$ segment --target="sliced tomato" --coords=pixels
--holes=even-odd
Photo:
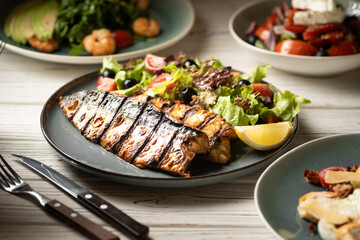
[[[263,42],[268,42],[268,40],[270,36],[270,34],[271,34],[269,29],[265,28],[266,27],[259,26],[256,30],[254,34]]]
[[[299,11],[303,11],[299,9],[291,9],[289,15],[289,16],[285,22],[284,27],[287,30],[296,33],[303,33],[306,29],[307,27],[303,25],[299,25],[295,24],[294,23],[293,19],[295,12]]]
[[[358,44],[354,41],[346,40],[332,45],[328,50],[329,57],[330,56],[339,56],[356,54],[360,52],[360,48]]]
[[[259,93],[260,96],[269,97],[271,97],[273,94],[271,90],[268,85],[269,84],[263,83],[253,83],[252,85],[254,94],[255,93]]]
[[[344,38],[344,36],[343,32],[339,31],[334,31],[336,32],[331,32],[323,34],[321,36],[310,40],[309,43],[318,48],[323,47],[325,47],[340,41]]]
[[[331,32],[338,31],[342,30],[343,28],[341,24],[331,23],[333,24],[320,24],[312,25],[306,28],[305,33],[304,31],[303,38],[304,40],[308,40],[322,34]]]
[[[263,27],[265,27],[267,29],[271,29],[271,27],[276,25],[276,21],[278,18],[278,17],[277,13],[273,13],[270,17],[268,17],[263,25]]]
[[[158,84],[165,81],[171,81],[172,79],[171,75],[168,73],[162,73],[162,74],[155,78],[147,87],[148,90],[152,88]],[[175,83],[171,84],[167,87],[167,90],[172,90],[174,87],[175,85],[173,84]]]
[[[118,90],[117,89],[117,85],[115,79],[101,76],[98,78],[97,85],[97,90],[110,91]]]
[[[113,38],[114,38],[116,43],[116,47],[119,48],[119,49],[128,47],[132,45],[133,44],[133,40],[130,34],[127,32],[123,30],[114,30],[112,33]]]
[[[150,54],[147,54],[145,57],[144,62],[145,60],[145,68],[149,71],[153,73],[159,73],[163,72],[162,67],[162,66],[166,65],[165,58],[158,56]]]
[[[319,172],[319,180],[321,184],[324,188],[328,189],[332,188],[330,187],[336,184],[329,184],[325,182],[326,173],[328,170],[335,171],[347,171],[347,169],[346,168],[338,167],[329,167],[324,169]]]
[[[310,56],[315,56],[317,51],[317,48],[311,45],[310,43],[299,40],[284,40],[276,44],[275,49],[274,51],[283,54],[301,55]]]

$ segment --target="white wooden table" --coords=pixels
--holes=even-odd
[[[209,186],[179,189],[164,189],[129,186],[106,180],[74,168],[61,159],[45,140],[41,132],[39,120],[43,105],[53,92],[66,83],[79,76],[98,69],[101,65],[72,65],[49,63],[24,57],[5,50],[0,57],[0,152],[11,164],[35,189],[48,196],[59,200],[112,231],[123,239],[128,238],[104,222],[56,187],[15,160],[10,154],[14,153],[29,156],[44,162],[80,184],[106,199],[131,216],[150,227],[150,238],[158,239],[274,239],[272,235],[260,219],[255,209],[253,195],[255,184],[263,169],[244,177]],[[344,133],[360,132],[360,69],[355,70],[335,77],[319,78],[307,78],[282,72],[272,68],[268,72],[267,80],[282,90],[286,89],[310,99],[312,104],[304,108],[299,117],[300,127],[297,135],[291,144],[290,149],[315,138]],[[221,60],[224,65],[230,65],[237,69],[248,70],[258,63],[232,39],[228,30],[228,21],[232,13],[246,2],[237,0],[225,1],[193,0],[196,13],[195,26],[187,37],[178,44],[157,53],[164,56],[183,51],[192,56],[198,56],[203,59],[213,56]],[[0,239],[85,239],[81,234],[44,212],[29,199],[13,195],[0,190]]]

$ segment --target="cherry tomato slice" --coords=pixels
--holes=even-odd
[[[165,81],[171,81],[172,79],[171,75],[168,73],[164,73],[160,75],[153,80],[147,87],[148,90],[152,88],[158,84]],[[171,84],[167,87],[167,90],[172,90],[174,88],[174,84],[175,83]]]
[[[360,48],[358,44],[356,42],[348,40],[346,40],[332,45],[328,50],[329,57],[330,56],[339,56],[356,54],[360,52]]]
[[[128,47],[132,45],[133,44],[133,40],[130,34],[127,32],[123,30],[114,30],[112,33],[113,38],[114,38],[116,43],[116,47],[120,49]]]
[[[100,76],[98,79],[97,84],[97,90],[110,91],[118,90],[117,89],[117,85],[115,79],[111,78],[107,78],[107,77]]]
[[[145,57],[144,62],[145,60],[145,68],[149,71],[153,73],[159,73],[163,72],[162,67],[162,66],[166,65],[165,58],[150,54],[147,54]]]
[[[258,27],[254,33],[262,42],[267,42],[270,36],[270,30],[264,27],[260,26],[261,27]]]
[[[285,40],[276,44],[275,49],[274,51],[283,54],[303,55],[308,56],[315,56],[317,51],[317,48],[311,45],[310,43],[304,42],[300,40]]]
[[[347,169],[346,168],[338,167],[329,167],[324,169],[319,172],[319,180],[322,186],[325,188],[329,190],[331,186],[336,185],[334,184],[329,184],[325,182],[325,179],[326,173],[328,170],[335,171],[347,171]]]
[[[271,97],[273,94],[271,90],[268,85],[269,84],[263,83],[255,83],[253,84],[252,85],[254,94],[255,93],[259,93],[260,96],[269,97]]]

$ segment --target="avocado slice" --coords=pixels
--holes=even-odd
[[[43,41],[47,41],[53,37],[53,35],[56,19],[57,19],[58,11],[59,6],[57,2],[53,0],[49,1],[47,1],[42,3],[36,10],[32,17],[31,26],[35,34],[39,40]]]
[[[24,22],[28,20],[29,14],[28,10],[33,8],[35,6],[41,2],[37,0],[35,1],[26,2],[18,6],[12,10],[10,14],[7,18],[4,25],[4,31],[7,36],[12,38],[15,42],[23,44],[25,44],[27,40],[26,39],[25,43],[22,36],[24,29],[20,29],[20,28]],[[28,32],[28,28],[24,31]],[[24,15],[28,15],[26,16],[24,18]]]
[[[40,4],[40,2],[37,2],[39,3],[33,5],[29,8],[28,8],[19,15],[17,20],[15,24],[15,31],[13,34],[13,39],[17,41],[18,43],[22,44],[26,44],[29,39],[33,36],[35,35],[35,33],[32,28],[31,26],[32,18]]]

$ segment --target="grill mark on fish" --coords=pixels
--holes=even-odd
[[[117,148],[127,136],[127,135],[132,129],[133,125],[141,114],[143,110],[147,103],[137,101],[127,97],[125,101],[115,116],[113,121],[108,129],[103,135],[100,142],[101,146],[105,148],[105,149],[114,153],[117,153]]]
[[[157,126],[163,116],[163,113],[155,108],[155,107],[151,105],[147,105],[141,115],[134,124],[134,126],[127,136],[125,140],[118,146],[117,155],[121,158],[130,163],[132,163],[132,160],[136,157],[137,153],[141,150],[142,146],[147,143],[148,140],[154,130]]]
[[[98,143],[102,135],[108,127],[114,118],[115,115],[121,106],[124,102],[126,98],[122,96],[115,95],[111,93],[109,93],[100,105],[98,110],[93,118],[88,125],[83,134],[86,138],[96,143]]]
[[[72,120],[73,117],[81,105],[82,103],[82,101],[86,96],[88,92],[87,90],[83,90],[71,95],[65,96],[63,97],[62,95],[59,99],[59,104],[62,109],[63,114],[70,120]]]
[[[83,102],[73,117],[72,121],[73,123],[78,129],[82,134],[90,121],[91,121],[95,114],[99,106],[108,93],[103,91],[89,91],[86,97],[84,98]]]
[[[176,173],[182,176],[190,176],[188,169],[192,160],[195,156],[194,149],[190,149],[192,148],[191,144],[195,144],[196,140],[194,138],[190,143],[189,138],[194,137],[194,130],[186,126],[182,126],[171,143],[171,146],[167,150],[164,156],[158,164],[157,168],[166,171],[173,173]]]
[[[165,103],[169,103],[170,101],[157,98],[150,101],[150,103],[161,109],[173,120],[186,125],[192,128],[203,132],[208,135],[210,148],[207,156],[201,156],[206,160],[214,162],[224,163],[228,161],[231,157],[230,150],[230,141],[238,138],[235,132],[230,123],[224,121],[220,115],[204,110],[182,104],[176,103],[172,107],[168,108],[162,108]]]
[[[148,167],[155,168],[158,166],[159,162],[163,157],[166,151],[171,145],[171,143],[175,137],[177,132],[179,131],[179,124],[175,123],[166,117],[163,117],[156,130],[150,138],[150,139],[135,159],[134,158],[133,164],[139,168],[143,168]]]

